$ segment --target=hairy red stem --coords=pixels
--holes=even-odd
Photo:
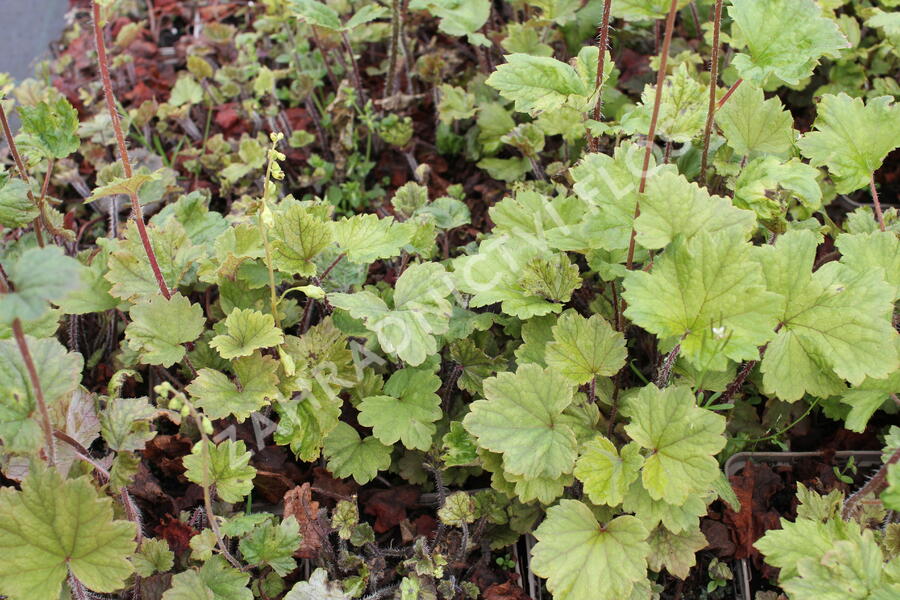
[[[106,104],[114,130],[125,177],[130,178],[134,175],[129,157],[112,87],[109,71],[105,44],[102,33],[100,8],[96,0],[92,1],[93,16],[93,31],[98,54],[98,61]],[[140,238],[161,293],[166,299],[170,299],[171,295],[160,270],[156,256],[147,233],[139,200],[135,191],[129,194],[132,207],[132,217],[136,225]]]
[[[700,176],[701,183],[705,182],[705,178],[708,164],[708,153],[714,117],[716,109],[716,91],[718,87],[719,40],[720,34],[722,6],[722,0],[716,0],[714,17],[713,44],[710,67],[710,81],[708,110],[704,132],[704,137]]]
[[[641,194],[645,191],[647,175],[655,136],[662,94],[667,67],[668,56],[674,29],[674,24],[677,11],[677,0],[672,0],[666,22],[664,38],[660,54],[660,63],[657,78],[654,102],[644,155],[639,190]],[[632,270],[635,247],[635,241],[636,231],[632,225],[630,237],[626,266],[628,270]],[[635,205],[634,220],[638,218],[640,214],[639,200]]]
[[[725,103],[737,89],[744,80],[739,78],[727,91],[719,101],[716,106],[716,111],[722,108]]]
[[[597,96],[597,101],[593,113],[593,120],[600,121],[602,117],[602,97],[601,93],[605,63],[605,56],[607,51],[609,31],[609,23],[612,0],[604,0],[604,5],[598,44],[599,50],[598,65],[595,85]],[[595,152],[599,151],[599,137],[591,136],[591,150]]]

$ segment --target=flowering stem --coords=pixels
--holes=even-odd
[[[265,221],[265,211],[268,210],[267,200],[266,198],[270,183],[272,158],[267,168],[263,195],[260,210],[257,216],[258,222],[258,226],[263,242],[265,254],[265,260],[267,268],[270,294],[270,307],[274,321],[275,326],[280,329],[281,328],[278,310],[278,298],[273,264],[271,244],[269,240],[267,227]]]
[[[95,41],[98,53],[98,61],[106,104],[114,130],[125,177],[130,178],[134,175],[129,157],[112,87],[109,71],[105,45],[102,32],[100,8],[97,0],[92,0],[93,16],[93,28]],[[141,206],[136,192],[129,193],[132,209],[132,217],[136,225],[140,239],[148,258],[149,263],[162,295],[169,300],[171,296],[160,269],[145,226]]]
[[[704,183],[708,162],[708,154],[714,116],[716,108],[716,102],[715,97],[718,84],[719,41],[721,24],[722,0],[716,0],[714,17],[713,44],[710,67],[710,80],[708,109],[704,133],[704,137],[700,176],[700,181]]]
[[[595,85],[597,98],[593,113],[593,120],[600,121],[602,117],[602,95],[601,95],[606,53],[608,44],[609,25],[611,6],[612,0],[605,0],[600,28],[600,34],[598,43],[599,53],[597,72]],[[596,153],[599,149],[599,137],[591,136],[591,150]]]
[[[401,23],[400,4],[400,0],[392,0],[391,7],[392,12],[391,31],[391,40],[388,70],[383,97],[386,98],[394,94],[399,48],[399,39]]]
[[[668,55],[673,34],[675,18],[677,13],[677,0],[672,0],[666,22],[663,44],[660,53],[660,61],[656,85],[654,102],[644,154],[639,191],[642,195],[645,191],[647,175],[654,141],[667,67]],[[632,270],[635,248],[635,240],[636,232],[632,224],[626,264],[627,270]],[[634,220],[640,215],[640,202],[636,201]]]

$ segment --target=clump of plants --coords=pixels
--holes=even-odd
[[[557,600],[631,600],[696,595],[727,597],[730,574],[710,552],[700,520],[711,510],[745,511],[721,467],[733,453],[773,443],[787,449],[800,422],[872,440],[884,449],[885,465],[850,495],[799,488],[796,518],[756,542],[789,598],[892,598],[900,591],[897,527],[900,452],[897,431],[884,425],[898,410],[900,347],[895,310],[900,288],[900,219],[894,206],[900,121],[895,73],[900,55],[892,0],[587,0],[393,0],[389,2],[281,0],[199,7],[184,3],[93,0],[65,34],[69,49],[37,78],[17,85],[0,78],[0,114],[9,157],[0,173],[0,471],[0,593],[12,600],[84,599],[103,594],[163,600],[519,598],[545,590]],[[15,134],[6,115],[14,109],[21,124]]]

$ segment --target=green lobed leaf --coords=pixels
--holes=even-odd
[[[834,519],[824,522],[799,518],[793,524],[782,518],[780,530],[771,530],[754,544],[765,556],[766,562],[780,568],[779,583],[794,598],[805,600],[842,600],[847,598],[885,600],[895,597],[900,588],[900,583],[892,572],[891,563],[885,564],[882,551],[871,530],[861,530],[857,523]]]
[[[313,259],[332,243],[332,232],[327,222],[317,218],[305,207],[294,203],[286,210],[275,213],[274,222],[270,229],[272,237],[272,258],[274,265],[278,270],[306,277],[315,275],[316,269]]]
[[[817,116],[814,125],[815,130],[804,134],[798,142],[801,151],[814,166],[826,166],[838,193],[848,193],[868,185],[871,175],[879,169],[886,156],[900,144],[900,107],[888,96],[874,98],[865,103],[859,98],[853,98],[843,93],[837,95],[825,94],[817,105]],[[865,138],[865,143],[858,142]]]
[[[575,434],[571,426],[565,423],[563,412],[573,401],[573,386],[561,375],[552,369],[545,369],[533,364],[520,365],[516,373],[501,373],[484,381],[485,399],[470,404],[470,411],[463,420],[464,427],[477,438],[480,447],[503,454],[504,470],[530,478],[543,477],[553,479],[571,471],[574,465],[577,449]]]
[[[0,225],[11,228],[23,227],[30,223],[40,214],[36,205],[28,196],[29,187],[22,179],[0,176]]]
[[[859,386],[866,377],[884,378],[897,369],[896,333],[891,324],[892,290],[882,279],[880,270],[857,273],[834,261],[812,272],[817,243],[816,234],[796,229],[781,236],[774,246],[761,247],[759,257],[769,290],[781,294],[783,307],[778,316],[781,328],[769,345],[760,367],[764,386],[784,400],[798,400],[806,392],[824,397],[841,391],[840,378]]]
[[[177,292],[168,299],[159,294],[145,298],[132,306],[129,310],[131,321],[125,329],[125,338],[129,348],[139,353],[144,364],[156,364],[168,367],[182,359],[186,351],[183,344],[196,340],[204,330],[205,324],[202,308]]]
[[[725,447],[725,418],[711,411],[698,407],[691,389],[684,386],[673,386],[660,390],[651,384],[643,388],[623,405],[622,413],[631,420],[624,430],[636,443],[651,453],[644,460],[641,475],[643,484],[653,499],[675,504],[683,503],[690,496],[704,493],[711,489],[719,476],[719,467],[714,455]]]
[[[162,595],[162,600],[253,600],[253,594],[247,586],[250,579],[250,575],[237,570],[228,565],[223,557],[216,555],[207,559],[199,569],[190,569],[174,575],[172,579],[172,586]]]
[[[386,351],[395,353],[411,366],[418,366],[438,350],[435,336],[448,332],[451,313],[451,303],[447,299],[453,288],[450,278],[442,265],[438,263],[420,263],[408,267],[396,282],[393,299],[394,308],[390,309],[382,299],[368,291],[351,294],[338,293],[327,295],[332,306],[347,310],[351,316],[363,320],[366,327],[377,335],[379,343]]]
[[[588,240],[587,245],[577,244],[580,248],[603,248],[607,250],[627,249],[629,244],[643,165],[643,148],[627,142],[616,148],[613,156],[597,153],[589,153],[570,171],[574,181],[573,190],[586,204],[588,209],[583,222],[568,232],[562,226],[556,236],[550,236],[550,243],[564,249],[580,249],[557,244],[562,233]],[[674,165],[658,165],[652,157],[648,166],[647,184],[655,177],[667,172],[676,172]]]
[[[693,364],[715,371],[725,370],[729,361],[754,360],[758,358],[758,348],[773,337],[781,302],[779,296],[767,291],[761,270],[754,259],[756,250],[738,236],[721,231],[714,234],[699,233],[689,240],[675,240],[655,262],[651,272],[631,271],[625,276],[623,297],[629,305],[624,314],[636,324],[660,337],[669,348],[680,342],[680,355]]]
[[[743,79],[762,85],[771,77],[791,85],[798,85],[800,80],[810,76],[819,59],[824,56],[836,58],[842,50],[851,46],[834,21],[824,16],[820,7],[812,0],[733,0],[727,14],[733,19],[732,36],[735,48],[746,48],[746,52],[737,53],[732,61]]]
[[[346,594],[338,583],[328,581],[328,572],[322,568],[316,568],[307,581],[302,581],[295,584],[293,588],[289,591],[284,600],[350,600],[350,596]]]
[[[299,525],[294,516],[289,516],[277,525],[268,520],[259,525],[247,536],[240,540],[239,549],[246,562],[255,566],[268,566],[281,577],[286,576],[298,566],[292,555],[300,546],[302,538]]]
[[[441,398],[435,393],[441,386],[441,379],[428,370],[406,368],[394,372],[384,386],[385,395],[366,397],[359,405],[359,424],[373,428],[373,435],[383,444],[390,446],[400,440],[407,449],[430,450],[436,429],[435,422],[442,418]]]
[[[624,366],[627,353],[623,334],[614,330],[610,324],[599,315],[584,318],[573,310],[568,310],[561,315],[552,329],[553,341],[546,345],[545,353],[547,366],[559,372],[573,383],[584,384],[599,376],[613,376]]]
[[[860,540],[861,532],[859,525],[853,522],[845,522],[835,519],[824,522],[799,518],[794,523],[782,518],[780,522],[780,529],[771,529],[753,545],[764,555],[767,563],[780,569],[779,578],[783,581],[798,576],[798,564],[807,559],[818,560],[833,548],[838,541]]]
[[[233,381],[223,372],[208,368],[200,368],[197,376],[186,388],[194,402],[210,419],[220,419],[232,416],[241,423],[254,412],[267,405],[273,400],[279,397],[277,372],[280,363],[270,356],[263,356],[257,351],[248,356],[238,358],[231,363],[236,377]]]
[[[6,265],[6,275],[11,288],[10,292],[0,295],[0,322],[10,324],[14,319],[33,320],[40,318],[50,308],[48,303],[58,301],[81,286],[80,278],[83,268],[75,259],[64,255],[62,248],[55,246],[49,246],[42,248],[29,248],[10,264]]]
[[[341,399],[330,396],[322,390],[311,393],[300,394],[298,398],[289,402],[279,402],[275,404],[275,409],[281,417],[278,422],[278,428],[275,432],[275,441],[280,444],[288,444],[297,456],[303,460],[311,461],[318,458],[325,438],[338,424],[338,419],[341,415]]]
[[[449,431],[442,437],[443,451],[441,458],[445,466],[449,467],[460,466],[466,466],[474,464],[477,460],[477,447],[474,439],[464,428],[461,422],[457,421],[450,422]]]
[[[484,379],[499,371],[505,370],[507,362],[503,357],[491,358],[480,349],[472,339],[462,339],[450,345],[450,359],[455,363],[460,371],[456,383],[458,388],[473,393],[481,394]]]
[[[739,239],[748,239],[757,226],[753,212],[734,207],[730,199],[709,194],[706,188],[687,180],[683,175],[669,171],[660,173],[648,180],[644,194],[640,201],[640,215],[634,222],[637,242],[649,249],[661,249],[680,236],[689,240],[700,232],[711,233],[722,232]]]
[[[454,281],[459,290],[473,295],[468,304],[472,307],[481,307],[500,302],[502,312],[524,320],[562,310],[562,305],[549,299],[548,287],[539,286],[536,270],[548,267],[553,255],[534,245],[522,243],[505,235],[482,241],[477,254],[459,257],[453,260]],[[532,281],[527,289],[522,277],[522,272],[531,264]],[[543,262],[530,264],[537,258]],[[554,259],[561,264],[562,259]]]
[[[342,31],[342,24],[338,13],[328,5],[316,0],[289,0],[290,9],[295,16],[305,21],[318,26],[335,31]]]
[[[630,442],[621,448],[621,454],[610,440],[600,434],[585,444],[577,461],[574,472],[576,478],[584,484],[584,489],[593,504],[602,505],[617,506],[622,503],[625,494],[632,482],[637,479],[644,461],[637,444]]]
[[[219,496],[226,502],[239,502],[252,490],[256,469],[248,464],[251,457],[243,441],[226,440],[216,445],[211,442],[198,442],[192,449],[191,454],[183,457],[183,462],[187,479],[199,485],[214,485]],[[206,457],[208,462],[204,465],[204,443],[206,447]]]
[[[665,80],[657,117],[657,135],[668,142],[687,143],[703,130],[708,107],[708,86],[698,81],[691,75],[687,63],[681,63]],[[656,85],[648,84],[642,93],[641,104],[624,116],[620,122],[623,128],[627,133],[648,135],[655,99]]]
[[[131,559],[136,574],[142,577],[149,577],[155,573],[167,573],[174,565],[174,554],[169,548],[168,542],[164,539],[160,538],[144,538],[137,553],[134,554]]]
[[[443,524],[453,527],[461,527],[463,523],[472,523],[476,517],[475,512],[476,506],[474,501],[468,492],[463,491],[451,493],[444,501],[444,503],[437,511],[438,517]]]
[[[900,370],[896,370],[886,378],[877,379],[873,378],[866,378],[861,384],[848,388],[841,394],[840,402],[851,407],[845,419],[845,426],[848,430],[860,433],[864,431],[872,415],[888,401],[892,401],[891,394],[895,394],[900,388]]]
[[[779,97],[773,97],[766,101],[762,88],[750,82],[743,82],[724,105],[715,112],[715,121],[722,131],[729,146],[741,157],[755,153],[762,153],[782,155],[790,150],[795,138],[792,115],[784,109]]]
[[[661,572],[664,568],[670,573],[681,579],[687,579],[692,568],[696,563],[696,553],[707,546],[708,542],[702,531],[697,527],[691,530],[678,533],[673,533],[661,527],[654,530],[647,540],[651,549],[648,559],[648,564],[651,570]]]
[[[65,158],[79,149],[80,141],[78,134],[79,121],[76,109],[70,104],[66,98],[60,95],[55,101],[50,102],[42,101],[33,106],[19,106],[18,110],[22,123],[22,132],[28,136],[29,142],[35,145],[47,158],[60,159]]]
[[[622,510],[633,513],[644,525],[648,530],[652,530],[661,524],[670,532],[678,533],[697,528],[700,522],[700,517],[707,514],[707,504],[713,500],[715,496],[707,495],[691,495],[683,503],[671,504],[662,499],[658,500],[653,499],[640,479],[636,479],[628,489],[623,499]]]
[[[367,264],[379,259],[389,258],[399,255],[403,247],[411,241],[414,231],[410,224],[395,222],[392,217],[381,219],[377,215],[363,214],[344,218],[331,224],[334,238],[340,248],[346,255],[348,261],[361,264]]]
[[[543,111],[554,110],[563,106],[571,96],[588,96],[593,92],[592,88],[588,88],[573,67],[551,57],[515,53],[506,56],[506,63],[497,67],[486,81],[487,84],[497,89],[504,98],[515,101],[515,109],[520,112],[536,114]]]
[[[40,427],[34,416],[38,410],[29,373],[16,342],[12,339],[0,340],[0,437],[3,441],[5,452],[27,453],[36,451],[44,443]],[[25,340],[32,358],[46,403],[50,409],[65,396],[71,394],[78,389],[84,360],[80,354],[67,351],[55,338],[39,339],[26,335]]]
[[[833,548],[819,560],[806,559],[798,563],[799,577],[783,582],[783,589],[798,600],[844,600],[849,598],[883,600],[896,597],[900,592],[900,582],[890,580],[885,574],[883,554],[871,531],[865,531],[860,544],[849,541],[838,541]]]
[[[197,245],[204,246],[212,244],[217,237],[229,229],[229,224],[220,213],[209,210],[208,205],[209,199],[202,191],[198,190],[182,196],[173,203],[167,204],[156,214],[152,217],[151,222],[162,228],[169,219],[174,219],[181,224],[191,242]]]
[[[111,283],[104,277],[108,271],[109,251],[108,247],[103,246],[89,258],[90,262],[87,266],[81,269],[81,285],[56,302],[65,314],[86,314],[96,312],[103,312],[116,307],[120,301],[110,295]]]
[[[59,600],[63,583],[70,572],[89,589],[103,593],[112,593],[122,588],[133,569],[127,558],[135,548],[135,525],[130,522],[113,519],[112,500],[100,496],[87,477],[64,481],[56,471],[35,461],[20,490],[9,487],[0,488],[0,548],[4,553],[4,560],[0,562],[0,592],[12,600]]]
[[[329,433],[324,442],[324,453],[327,459],[328,468],[331,473],[340,478],[352,476],[355,481],[361,485],[366,483],[375,478],[379,471],[387,469],[391,461],[390,456],[391,448],[384,445],[375,438],[371,436],[361,439],[358,433],[348,424],[341,422]]]
[[[181,74],[176,81],[171,90],[168,104],[174,107],[180,107],[186,105],[200,104],[203,100],[204,94],[203,88],[191,74]]]
[[[636,583],[646,578],[647,558],[651,549],[645,541],[649,532],[634,516],[619,516],[601,526],[588,506],[576,500],[561,500],[559,504],[548,509],[546,518],[534,532],[537,542],[532,551],[531,569],[537,574],[547,580],[547,587],[556,600],[610,600],[629,597]]]
[[[109,269],[105,276],[112,285],[109,293],[113,296],[125,300],[134,300],[139,297],[159,294],[159,286],[151,268],[135,224],[131,219],[126,226],[124,238],[110,244]],[[202,252],[201,248],[192,245],[182,225],[174,220],[170,220],[160,227],[151,224],[147,225],[146,230],[164,280],[171,290],[176,288],[187,281],[189,273]]]
[[[810,212],[819,209],[822,204],[822,190],[818,181],[820,171],[796,158],[783,162],[773,156],[765,156],[751,160],[741,171],[734,183],[734,204],[738,207],[754,211],[760,220],[771,222],[783,219],[793,201],[797,202]]]
[[[85,200],[85,203],[90,203],[102,198],[119,195],[138,196],[144,186],[151,183],[159,180],[163,175],[159,170],[151,173],[136,173],[129,177],[115,177],[108,183],[99,187],[95,188],[90,197]],[[144,203],[143,198],[140,203]]]
[[[470,43],[482,45],[487,45],[487,41],[482,34],[477,33],[486,23],[491,11],[491,4],[489,0],[415,0],[409,5],[412,10],[427,8],[432,15],[440,19],[439,30],[451,36],[469,36]]]
[[[842,234],[837,237],[835,244],[841,253],[841,262],[855,272],[862,273],[878,269],[882,270],[886,282],[894,288],[893,298],[895,302],[900,296],[900,238],[892,232],[873,231],[868,233]]]
[[[270,314],[265,314],[252,309],[234,309],[229,313],[224,322],[226,333],[215,336],[210,342],[210,346],[216,349],[223,358],[228,359],[252,355],[255,350],[277,346],[283,342],[284,338],[282,331],[275,327],[274,317]]]
[[[120,453],[124,453],[144,450],[146,443],[155,437],[156,432],[151,430],[150,423],[157,415],[157,410],[149,404],[147,397],[141,398],[110,398],[105,408],[99,414],[100,433],[109,448]]]

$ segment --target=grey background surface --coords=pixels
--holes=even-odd
[[[68,0],[0,0],[0,31],[0,72],[7,72],[19,81],[33,74],[34,66],[39,59],[49,56],[49,44],[60,36],[64,25],[64,17],[69,5]]]

